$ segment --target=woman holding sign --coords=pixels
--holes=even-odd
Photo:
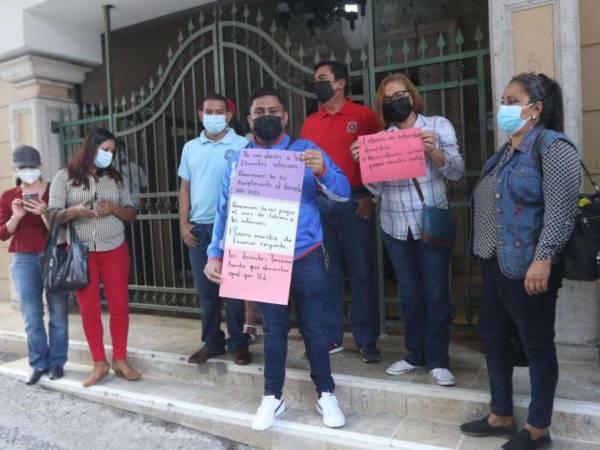
[[[396,362],[385,370],[390,375],[401,375],[412,371],[419,367],[426,367],[437,384],[445,386],[455,385],[454,375],[449,370],[449,358],[448,354],[451,318],[448,277],[451,252],[451,238],[434,240],[423,229],[424,209],[436,216],[448,215],[448,206],[446,180],[459,180],[464,174],[464,162],[458,148],[455,131],[451,123],[443,117],[422,115],[422,99],[417,89],[407,76],[399,73],[389,75],[380,82],[376,98],[376,108],[385,127],[384,133],[396,132],[398,136],[397,145],[412,145],[411,152],[415,151],[414,136],[420,137],[421,158],[425,166],[424,175],[371,183],[366,186],[381,200],[380,216],[384,244],[390,257],[398,282],[405,322],[405,346],[408,353],[405,359]],[[364,149],[357,142],[352,148],[353,157],[358,160]],[[448,226],[443,226],[441,232],[450,235],[451,223],[448,217]]]
[[[560,86],[543,74],[525,73],[514,77],[504,91],[497,115],[497,127],[508,136],[508,141],[484,165],[482,175],[474,191],[473,200],[474,221],[473,252],[480,260],[484,283],[484,297],[480,313],[480,330],[485,352],[491,392],[491,414],[479,420],[463,424],[461,428],[464,434],[476,437],[514,435],[502,448],[513,450],[542,448],[551,443],[549,432],[559,371],[554,340],[554,328],[557,294],[562,282],[563,274],[560,252],[567,242],[574,227],[580,183],[580,158],[573,142],[564,134],[562,96]],[[524,430],[517,434],[513,415],[512,376],[516,353],[511,342],[515,325],[529,364],[531,387],[531,400]]]

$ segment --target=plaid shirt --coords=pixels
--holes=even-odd
[[[437,139],[437,148],[441,149],[445,156],[445,164],[438,168],[428,156],[426,160],[426,175],[418,178],[427,205],[444,208],[448,208],[446,179],[453,180],[459,180],[463,176],[465,168],[463,159],[459,151],[455,131],[450,121],[440,116],[427,117],[419,114],[413,127],[435,132]],[[422,209],[422,204],[420,199],[411,179],[369,184],[365,186],[375,195],[381,197],[380,218],[382,228],[385,233],[399,240],[407,240],[409,228],[414,239],[421,239]],[[396,126],[392,124],[385,132],[398,131]]]

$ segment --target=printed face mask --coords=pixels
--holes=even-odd
[[[263,142],[268,144],[274,142],[283,132],[283,125],[281,117],[272,115],[265,115],[253,120],[253,130],[256,136]]]
[[[24,168],[16,171],[16,176],[26,184],[32,184],[36,182],[40,178],[41,174],[41,170],[37,168]]]
[[[112,162],[113,157],[113,153],[105,150],[101,148],[98,148],[96,157],[94,162],[97,168],[102,169],[109,167]]]
[[[205,114],[203,117],[203,123],[205,130],[209,133],[213,134],[217,134],[224,130],[227,126],[227,120],[225,115],[209,115]]]

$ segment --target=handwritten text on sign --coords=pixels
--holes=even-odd
[[[424,146],[421,136],[421,129],[412,128],[393,132],[385,132],[359,137],[359,157],[362,179],[366,183],[405,179],[420,177],[426,175],[426,168]]]
[[[289,151],[244,149],[237,164],[236,171],[236,176],[234,180],[232,194],[237,194],[263,198],[269,198],[294,201],[299,200],[302,189],[304,170],[304,163],[300,160],[301,153]]]
[[[220,295],[224,297],[283,304],[287,304],[290,286],[300,202],[305,166],[298,153],[280,150],[258,150],[244,149],[236,166],[236,174],[232,183],[225,241],[225,251],[223,263]]]

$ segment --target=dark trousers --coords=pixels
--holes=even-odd
[[[333,392],[335,387],[331,372],[328,350],[328,341],[325,331],[324,285],[326,281],[323,249],[320,247],[300,259],[294,261],[292,272],[291,287],[291,292],[295,307],[300,332],[304,340],[307,355],[311,369],[311,377],[316,387],[318,394],[322,392]],[[255,304],[262,316],[264,336],[264,368],[265,384],[264,395],[272,395],[281,398],[284,383],[289,331],[289,306],[257,302]]]
[[[394,238],[384,232],[383,241],[393,266],[398,285],[405,324],[404,332],[405,344],[408,354],[405,360],[411,364],[419,366],[425,366],[429,369],[440,368],[448,368],[449,362],[448,354],[452,311],[449,294],[449,265],[451,254],[450,248],[415,240],[411,236],[405,241]]]
[[[244,315],[244,304],[243,300],[228,299],[220,299],[219,294],[219,286],[207,279],[203,271],[207,261],[207,248],[212,238],[212,224],[195,224],[192,232],[199,242],[195,247],[189,249],[189,256],[192,268],[194,281],[197,292],[202,313],[202,341],[211,352],[221,353],[225,351],[225,345],[230,353],[240,348],[248,348],[248,343],[243,333]],[[223,300],[225,300],[227,330],[230,337],[226,340],[221,327],[221,314]]]
[[[507,278],[501,271],[496,258],[481,261],[484,283],[484,298],[481,306],[480,319],[480,332],[484,347],[491,391],[491,410],[494,415],[509,416],[513,415],[512,388],[513,367],[515,360],[515,349],[512,341],[515,325],[529,363],[531,390],[531,398],[527,422],[536,428],[546,428],[550,426],[554,399],[559,373],[554,337],[554,329],[557,293],[562,283],[563,276],[562,265],[554,265],[550,276],[548,292],[537,295],[529,296],[524,289],[524,280],[515,280]]]
[[[344,297],[344,267],[348,269],[350,280],[351,305],[350,312],[350,327],[358,347],[377,342],[380,333],[379,312],[376,277],[375,224],[375,217],[363,219],[356,216],[357,203],[351,199],[346,202],[336,202],[319,195],[318,203],[324,235],[324,244],[329,260],[327,271],[328,287],[326,297],[326,308],[327,330],[330,342],[342,343],[344,315],[343,309]]]

